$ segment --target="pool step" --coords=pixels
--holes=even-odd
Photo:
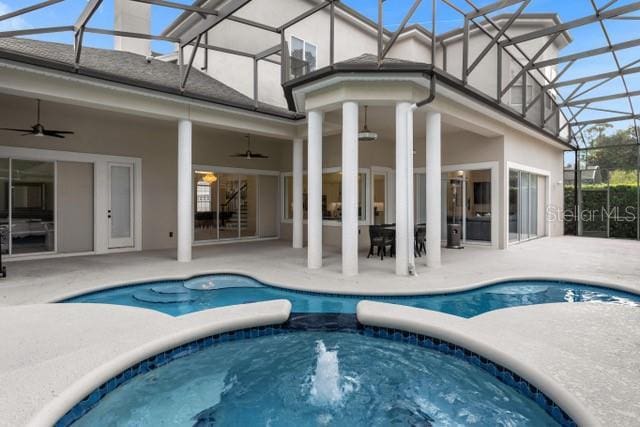
[[[229,288],[252,288],[265,287],[262,284],[248,277],[231,275],[217,275],[213,276],[208,276],[198,277],[185,281],[183,286],[188,289],[193,290],[205,291]]]
[[[142,302],[156,304],[185,303],[195,302],[196,298],[191,293],[176,293],[170,294],[157,292],[152,289],[146,289],[136,292],[131,296],[136,300]]]
[[[190,289],[185,288],[182,282],[178,283],[173,283],[157,284],[151,287],[150,290],[156,293],[161,294],[188,294]]]

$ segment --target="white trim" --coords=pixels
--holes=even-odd
[[[492,248],[499,249],[500,232],[499,228],[500,220],[500,209],[499,202],[500,198],[499,161],[488,161],[486,162],[469,163],[463,164],[443,165],[441,169],[443,173],[454,172],[460,170],[468,171],[481,170],[491,170],[491,240],[490,244]],[[466,242],[466,244],[477,244],[474,242]],[[420,168],[424,171],[426,168]]]
[[[528,173],[545,177],[546,205],[543,210],[546,214],[547,207],[551,205],[551,177],[550,171],[510,161],[506,161],[504,173],[505,178],[504,182],[505,206],[504,222],[505,228],[504,235],[506,247],[549,236],[551,227],[551,221],[548,215],[544,214],[545,230],[544,235],[540,236],[536,236],[522,240],[510,241],[509,236],[509,179],[510,171],[513,170]]]
[[[230,167],[200,164],[193,164],[192,167],[193,171],[202,169],[209,170],[212,172],[216,172],[234,174],[254,175],[258,175],[279,176],[281,172],[273,170],[249,169]]]
[[[303,53],[302,51],[303,58],[302,60],[306,62],[307,45],[310,45],[314,47],[316,51],[315,56],[315,64],[313,70],[307,70],[307,74],[314,71],[318,69],[319,55],[319,49],[317,44],[310,42],[303,38],[295,35],[290,33],[289,42],[289,47],[290,51],[288,53],[291,58],[293,46],[293,38],[297,39],[303,43]]]
[[[200,164],[192,164],[192,173],[199,171],[206,171],[234,175],[247,175],[255,177],[255,181],[256,189],[255,193],[256,217],[256,234],[252,236],[241,236],[241,226],[238,227],[238,237],[220,238],[220,230],[217,226],[216,239],[198,240],[195,239],[195,221],[192,230],[192,246],[199,246],[211,244],[231,243],[236,242],[280,239],[279,221],[280,215],[280,207],[276,208],[276,237],[260,237],[260,187],[260,181],[259,176],[269,176],[280,177],[281,172],[273,170],[251,169]],[[216,198],[218,205],[220,202],[220,186],[216,185],[217,194]],[[281,194],[280,186],[281,179],[278,179],[278,185],[276,191]],[[192,205],[192,215],[195,215],[195,209],[196,201]],[[217,219],[216,223],[219,224],[219,209],[216,209]],[[239,224],[241,223],[240,211],[238,217]],[[197,181],[193,182],[197,185]]]
[[[529,166],[514,162],[508,160],[506,163],[508,169],[512,169],[544,176],[548,177],[551,176],[550,171]]]

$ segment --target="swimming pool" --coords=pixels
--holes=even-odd
[[[551,426],[559,424],[537,403],[482,369],[459,358],[417,345],[368,337],[359,334],[335,332],[297,332],[221,343],[172,361],[162,366],[134,377],[107,394],[72,425],[77,426],[110,425],[167,425],[204,426],[221,425],[304,426],[308,425],[363,426],[411,425],[420,426],[445,425],[506,425]]]
[[[512,281],[488,286],[468,291],[436,295],[408,296],[357,296],[324,294],[289,290],[266,285],[246,276],[223,274],[218,274],[193,278],[183,281],[172,281],[145,283],[115,288],[79,296],[63,301],[70,303],[103,303],[148,308],[175,316],[208,309],[232,305],[280,299],[291,300],[293,313],[355,313],[357,303],[363,299],[380,301],[433,310],[468,318],[493,310],[510,307],[559,302],[587,302],[620,304],[640,306],[640,296],[607,288],[560,281]]]

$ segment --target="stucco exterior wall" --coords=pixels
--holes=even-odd
[[[76,133],[63,140],[51,138],[21,137],[19,133],[0,132],[0,156],[2,156],[2,146],[7,146],[142,158],[142,248],[146,250],[176,247],[177,201],[177,122],[157,120],[42,101],[42,122],[56,128],[72,130]],[[269,155],[270,159],[254,160],[228,157],[234,153],[246,151],[246,137],[242,134],[194,126],[193,135],[193,164],[279,171],[284,142],[273,139],[252,137],[252,149]],[[0,95],[0,116],[4,122],[19,127],[32,125],[34,120],[34,100],[10,96]],[[76,232],[68,227],[62,232]],[[59,241],[67,240],[64,235]],[[173,237],[168,236],[173,231]]]
[[[537,169],[549,174],[547,189],[549,190],[548,200],[549,206],[553,213],[561,213],[564,207],[563,164],[563,150],[539,142],[530,137],[519,132],[514,131],[505,134],[505,174],[508,174],[509,166],[518,170],[523,166],[535,173]],[[552,236],[559,236],[564,233],[563,224],[559,215],[554,215],[549,225],[548,233]]]

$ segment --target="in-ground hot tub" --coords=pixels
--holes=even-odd
[[[279,333],[270,331],[257,338],[225,340],[218,339],[217,343],[134,377],[103,396],[87,398],[94,404],[72,425],[77,426],[111,425],[242,426],[372,426],[503,425],[534,426],[573,425],[572,421],[546,397],[518,377],[514,387],[508,386],[479,366],[428,347],[441,344],[418,336],[413,344],[370,337],[367,333],[310,331]],[[59,424],[65,425],[74,418],[68,414]],[[521,392],[526,389],[530,397]]]

